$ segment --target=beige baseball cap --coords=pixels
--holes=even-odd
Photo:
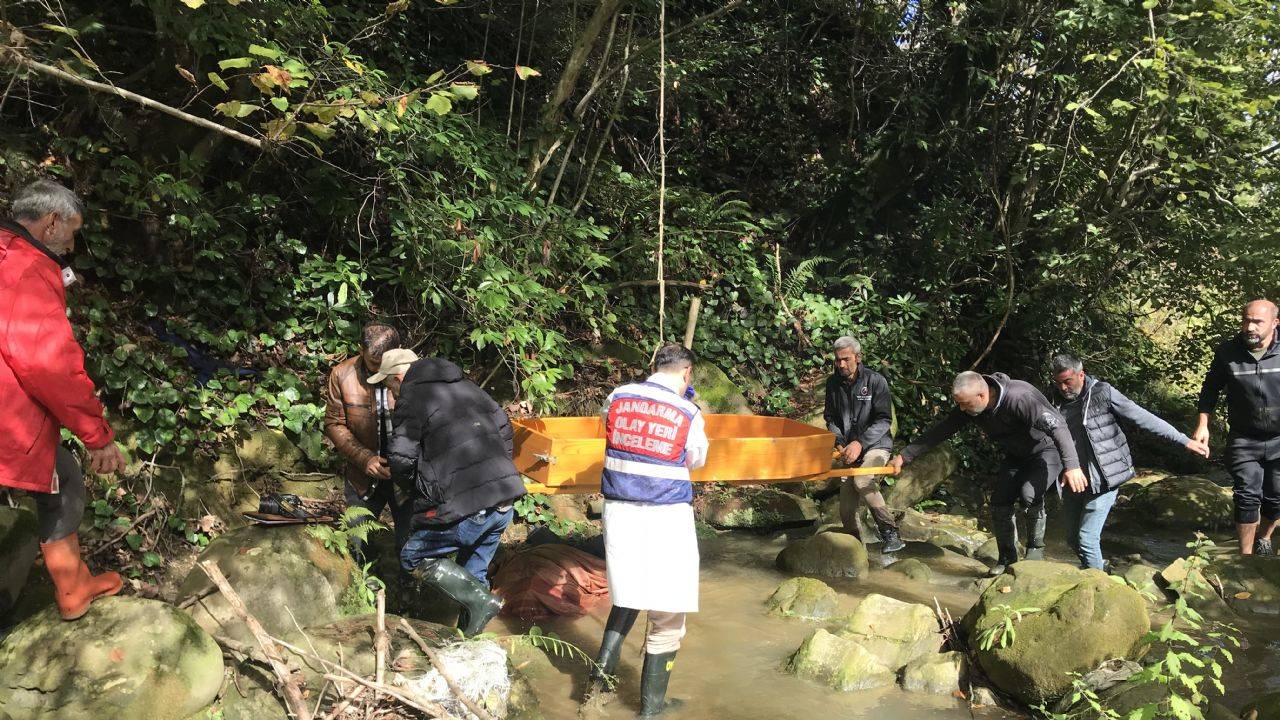
[[[383,382],[388,377],[406,373],[411,365],[420,359],[413,350],[402,348],[396,348],[386,351],[383,355],[378,372],[369,377],[369,382],[375,384]]]

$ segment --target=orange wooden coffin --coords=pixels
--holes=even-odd
[[[706,465],[693,473],[693,482],[788,482],[821,475],[830,471],[834,435],[826,430],[784,418],[749,415],[705,415],[710,448]],[[550,493],[575,493],[596,492],[600,486],[605,447],[604,425],[601,417],[549,417],[513,421],[515,436],[515,462],[517,469],[531,481],[530,491]]]

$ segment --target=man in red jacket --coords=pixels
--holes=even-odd
[[[67,317],[65,287],[76,279],[63,258],[74,248],[74,236],[82,224],[82,204],[73,192],[56,183],[41,180],[19,191],[12,204],[13,221],[0,221],[0,486],[26,491],[34,495],[38,510],[42,551],[48,571],[55,585],[57,603],[63,619],[75,620],[84,614],[94,599],[119,592],[123,581],[116,572],[92,575],[81,558],[76,530],[84,509],[85,487],[73,455],[59,444],[61,427],[71,430],[88,449],[91,471],[104,475],[120,471],[125,463],[84,366],[84,357]]]

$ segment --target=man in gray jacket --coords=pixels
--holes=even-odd
[[[1192,440],[1169,424],[1135,403],[1109,384],[1086,375],[1081,360],[1069,354],[1059,354],[1052,359],[1053,385],[1057,395],[1055,404],[1066,420],[1074,441],[1081,466],[1088,478],[1088,487],[1081,491],[1068,490],[1063,496],[1063,510],[1068,543],[1077,554],[1083,568],[1103,569],[1100,535],[1116,498],[1119,486],[1136,475],[1127,438],[1119,421],[1123,420],[1138,428],[1207,458],[1209,453],[1206,444]]]

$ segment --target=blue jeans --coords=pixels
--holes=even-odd
[[[1116,500],[1118,490],[1114,489],[1097,495],[1087,491],[1078,493],[1066,491],[1063,497],[1063,513],[1065,518],[1068,543],[1079,557],[1082,568],[1103,569],[1104,565],[1100,545],[1100,537],[1108,515]]]
[[[488,585],[487,571],[498,547],[501,535],[510,523],[513,516],[513,508],[501,512],[491,508],[476,513],[448,526],[428,527],[413,530],[401,553],[401,567],[404,572],[410,573],[422,560],[445,557],[457,552],[456,562],[483,584]]]

